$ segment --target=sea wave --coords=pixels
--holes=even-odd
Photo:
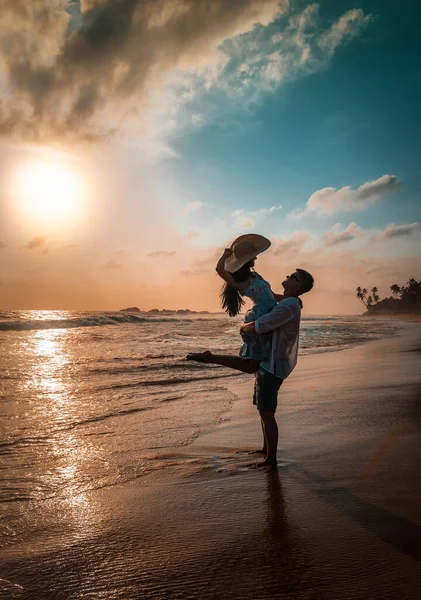
[[[128,415],[153,410],[159,407],[158,403],[156,406],[146,406],[107,412],[102,414],[75,421],[64,426],[51,429],[48,436],[40,436],[20,437],[0,443],[0,456],[10,454],[13,447],[18,446],[21,448],[36,445],[43,445],[47,446],[53,443],[55,434],[72,430],[78,427],[108,420],[113,418],[124,417]],[[164,398],[161,402],[175,400],[183,396]]]
[[[23,320],[16,320],[4,322],[0,322],[0,331],[12,331],[54,329],[62,329],[84,327],[93,327],[123,325],[128,324],[189,322],[193,321],[210,321],[214,319],[210,318],[197,318],[161,317],[139,316],[132,314],[119,315],[115,314],[106,314],[102,315],[98,315],[67,319]]]
[[[222,374],[214,374],[216,369],[212,368],[203,370],[203,376],[189,377],[163,378],[156,380],[147,380],[135,382],[126,382],[98,387],[97,389],[102,391],[129,388],[137,388],[159,386],[159,387],[180,385],[187,384],[194,382],[201,382],[209,380],[233,378],[239,375],[236,371]]]
[[[179,362],[160,362],[157,366],[149,361],[145,364],[138,364],[123,366],[105,368],[101,367],[88,368],[87,373],[95,375],[114,375],[138,373],[147,372],[145,373],[150,373],[152,368],[156,369],[159,368],[161,372],[170,371],[190,371],[203,370],[203,369],[216,371],[215,370],[222,368],[218,366],[206,367],[198,363],[191,362],[186,364],[184,357],[177,357]],[[137,359],[137,362],[141,362],[144,359]]]

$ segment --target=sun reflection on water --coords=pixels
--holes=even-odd
[[[33,332],[32,341],[29,349],[33,357],[31,376],[27,384],[36,394],[38,398],[43,401],[39,404],[39,409],[44,412],[43,417],[63,419],[63,411],[66,412],[66,406],[71,399],[71,390],[70,385],[66,378],[66,367],[71,362],[66,347],[67,331],[52,329],[50,330],[41,330]]]
[[[71,318],[74,313],[67,311],[60,311],[56,310],[52,311],[46,310],[32,310],[30,311],[25,311],[20,314],[20,316],[23,320],[46,321],[56,321],[63,320]]]
[[[39,453],[49,452],[38,472],[40,483],[40,495],[47,493],[48,497],[54,497],[59,501],[73,524],[73,538],[90,535],[95,525],[97,512],[85,490],[91,488],[94,477],[92,465],[98,460],[97,451],[78,426],[84,419],[83,408],[75,393],[74,366],[77,359],[76,353],[78,330],[55,329],[34,331],[25,350],[30,357],[31,371],[26,383],[27,390],[34,398],[34,429],[48,438],[46,444],[39,448]]]

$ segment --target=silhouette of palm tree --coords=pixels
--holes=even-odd
[[[366,299],[367,291],[364,287],[364,289],[359,286],[356,289],[357,294],[356,295],[359,301],[366,307],[367,306]]]
[[[372,299],[374,303],[377,303],[379,301],[379,297],[377,293],[378,292],[378,288],[376,287],[372,287],[370,291],[372,292]]]
[[[390,290],[392,291],[393,295],[395,295],[397,297],[401,291],[401,287],[396,284],[392,284],[394,285],[390,286]]]

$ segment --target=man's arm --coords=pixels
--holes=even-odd
[[[254,323],[254,331],[258,334],[268,333],[282,326],[294,318],[298,315],[298,305],[297,307],[286,304],[281,301],[268,313],[257,319]]]
[[[248,334],[252,333],[256,333],[255,325],[255,321],[254,321],[243,324],[240,329],[240,334],[244,342],[246,343],[248,342],[250,338],[249,338]]]
[[[270,332],[282,326],[297,316],[297,310],[292,308],[280,301],[272,310],[255,321],[243,324],[240,329],[240,334],[245,342],[249,341],[247,335],[253,333],[261,334]]]

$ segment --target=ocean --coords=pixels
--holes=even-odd
[[[234,397],[225,386],[251,377],[218,366],[197,364],[183,360],[188,352],[210,349],[218,353],[237,353],[241,343],[238,332],[242,317],[230,319],[223,314],[177,314],[50,311],[0,311],[0,396],[1,418],[0,450],[2,465],[0,473],[1,535],[8,535],[8,508],[30,501],[43,501],[50,498],[75,498],[88,491],[137,479],[160,467],[173,450],[185,445],[228,418]],[[381,337],[393,335],[396,329],[389,323],[360,317],[320,316],[304,316],[301,328],[300,354],[337,351]]]

